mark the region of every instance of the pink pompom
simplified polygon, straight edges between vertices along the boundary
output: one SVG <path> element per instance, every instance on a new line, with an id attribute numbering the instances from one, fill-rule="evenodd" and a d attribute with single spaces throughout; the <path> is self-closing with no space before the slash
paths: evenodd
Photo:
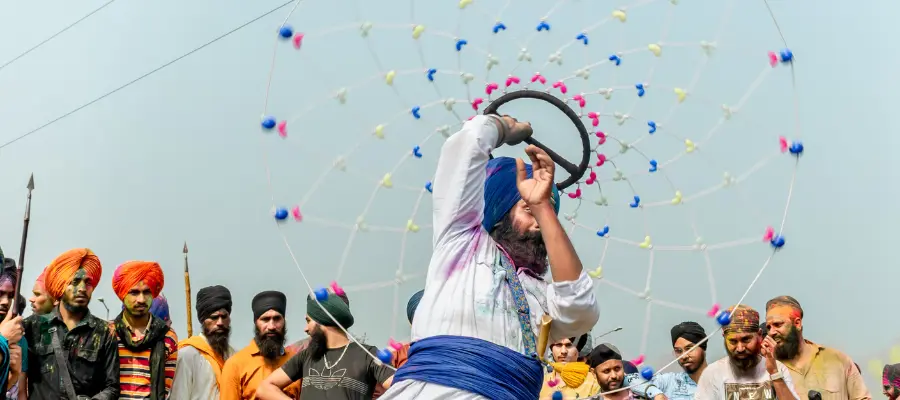
<path id="1" fill-rule="evenodd" d="M 277 129 L 280 136 L 283 138 L 287 136 L 287 122 L 285 121 L 280 121 L 277 125 Z"/>
<path id="2" fill-rule="evenodd" d="M 293 37 L 292 39 L 293 45 L 295 49 L 300 49 L 302 45 L 302 41 L 304 37 L 305 36 L 301 33 L 296 33 Z"/>
<path id="3" fill-rule="evenodd" d="M 332 290 L 336 295 L 341 296 L 345 296 L 346 294 L 344 290 L 338 285 L 336 281 L 332 281 L 330 286 Z"/>
<path id="4" fill-rule="evenodd" d="M 716 317 L 720 309 L 720 307 L 718 303 L 717 303 L 713 305 L 707 313 L 707 316 L 710 317 Z"/>
<path id="5" fill-rule="evenodd" d="M 302 216 L 299 206 L 294 206 L 291 211 L 292 215 L 296 222 L 302 222 L 303 217 Z"/>

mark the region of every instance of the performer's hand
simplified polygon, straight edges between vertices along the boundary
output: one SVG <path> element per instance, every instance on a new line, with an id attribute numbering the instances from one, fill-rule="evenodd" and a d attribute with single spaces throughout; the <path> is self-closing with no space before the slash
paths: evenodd
<path id="1" fill-rule="evenodd" d="M 769 336 L 764 336 L 761 346 L 761 354 L 765 357 L 766 363 L 766 368 L 769 374 L 774 374 L 778 372 L 775 356 L 775 352 L 776 342 Z"/>
<path id="2" fill-rule="evenodd" d="M 4 320 L 0 324 L 0 333 L 10 344 L 19 342 L 23 335 L 22 319 L 21 316 L 17 316 L 13 317 L 14 313 L 9 310 Z"/>
<path id="3" fill-rule="evenodd" d="M 531 179 L 527 178 L 527 173 L 523 159 L 516 159 L 517 167 L 517 185 L 520 195 L 529 207 L 533 207 L 543 205 L 551 205 L 550 200 L 554 183 L 554 177 L 555 165 L 547 153 L 538 147 L 530 144 L 525 150 L 531 161 L 533 173 Z"/>
<path id="4" fill-rule="evenodd" d="M 501 117 L 501 121 L 507 126 L 507 132 L 503 142 L 508 145 L 516 145 L 533 135 L 533 130 L 529 122 L 520 122 L 511 116 L 505 115 Z"/>

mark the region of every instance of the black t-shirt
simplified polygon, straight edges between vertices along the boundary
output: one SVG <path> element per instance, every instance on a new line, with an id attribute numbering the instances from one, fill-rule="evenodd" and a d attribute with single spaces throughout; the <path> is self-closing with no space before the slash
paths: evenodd
<path id="1" fill-rule="evenodd" d="M 385 365 L 378 365 L 376 360 L 367 354 L 356 344 L 350 342 L 349 347 L 344 347 L 328 350 L 323 358 L 319 360 L 312 359 L 308 348 L 296 354 L 281 367 L 292 381 L 302 380 L 301 399 L 306 400 L 367 400 L 371 399 L 377 383 L 381 383 L 393 375 L 394 371 Z M 374 354 L 378 351 L 374 346 L 365 346 L 367 350 Z M 331 368 L 326 368 L 326 359 L 328 364 Z M 346 353 L 342 356 L 346 348 Z"/>

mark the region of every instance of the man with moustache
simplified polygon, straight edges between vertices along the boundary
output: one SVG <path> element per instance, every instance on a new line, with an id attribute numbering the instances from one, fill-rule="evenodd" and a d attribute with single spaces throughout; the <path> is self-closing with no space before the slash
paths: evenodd
<path id="1" fill-rule="evenodd" d="M 548 366 L 540 396 L 540 399 L 551 399 L 555 392 L 561 392 L 564 398 L 571 397 L 580 398 L 590 396 L 590 391 L 596 384 L 594 375 L 590 373 L 590 368 L 588 364 L 581 361 L 579 355 L 585 347 L 590 336 L 588 333 L 578 338 L 566 338 L 550 344 L 551 360 Z"/>
<path id="2" fill-rule="evenodd" d="M 524 149 L 532 164 L 508 157 L 490 158 L 491 152 L 502 145 L 516 145 L 532 135 L 531 125 L 508 116 L 482 115 L 473 118 L 444 143 L 434 179 L 433 202 L 433 253 L 426 277 L 425 291 L 412 327 L 412 343 L 407 363 L 396 372 L 393 385 L 381 400 L 503 398 L 528 399 L 539 397 L 544 375 L 537 348 L 537 333 L 545 314 L 552 318 L 549 335 L 551 341 L 580 336 L 596 325 L 599 315 L 592 280 L 583 270 L 581 262 L 557 216 L 560 204 L 559 194 L 554 179 L 555 165 L 546 152 L 533 145 Z M 452 369 L 455 373 L 431 373 L 439 369 Z M 549 269 L 552 281 L 544 280 Z"/>
<path id="3" fill-rule="evenodd" d="M 229 343 L 232 303 L 231 292 L 223 286 L 216 285 L 202 288 L 197 292 L 195 304 L 198 320 L 201 325 L 202 333 L 179 342 L 178 358 L 174 382 L 170 395 L 170 399 L 189 400 L 218 400 L 220 396 L 219 382 L 225 362 L 235 352 Z"/>
<path id="4" fill-rule="evenodd" d="M 58 302 L 51 298 L 45 289 L 44 284 L 47 268 L 45 268 L 35 282 L 32 291 L 32 295 L 29 300 L 33 314 L 41 315 L 48 314 L 53 311 L 54 307 L 58 305 Z"/>
<path id="5" fill-rule="evenodd" d="M 735 305 L 726 311 L 732 314 L 731 322 L 722 329 L 727 356 L 708 365 L 699 380 L 695 395 L 695 400 L 800 400 L 794 390 L 790 373 L 784 365 L 775 359 L 775 342 L 770 336 L 763 337 L 759 324 L 759 312 L 745 305 Z"/>
<path id="6" fill-rule="evenodd" d="M 392 370 L 367 353 L 374 354 L 379 350 L 373 346 L 351 343 L 343 329 L 349 329 L 355 322 L 346 299 L 330 292 L 323 302 L 311 296 L 307 296 L 307 321 L 306 332 L 310 337 L 309 346 L 296 355 L 262 382 L 257 391 L 259 400 L 286 400 L 290 398 L 281 391 L 286 387 L 302 379 L 302 399 L 307 400 L 330 399 L 353 400 L 371 400 L 377 383 L 389 389 L 393 374 Z"/>
<path id="7" fill-rule="evenodd" d="M 900 364 L 884 365 L 882 380 L 883 382 L 883 394 L 891 400 L 896 400 L 900 395 Z"/>
<path id="8" fill-rule="evenodd" d="M 823 400 L 853 400 L 872 399 L 870 394 L 858 369 L 850 357 L 838 350 L 820 345 L 805 339 L 803 333 L 803 311 L 798 301 L 790 296 L 779 296 L 768 301 L 766 305 L 766 327 L 769 335 L 776 343 L 775 353 L 776 359 L 782 362 L 789 370 L 797 393 L 805 394 L 812 390 L 821 392 Z"/>
<path id="9" fill-rule="evenodd" d="M 702 326 L 692 321 L 687 321 L 674 326 L 671 330 L 671 336 L 674 356 L 679 357 L 679 363 L 684 371 L 678 372 L 670 372 L 657 374 L 651 379 L 651 384 L 661 390 L 666 397 L 671 400 L 692 400 L 697 389 L 697 383 L 707 367 L 706 352 L 708 341 L 700 342 L 706 337 L 706 333 Z"/>
<path id="10" fill-rule="evenodd" d="M 608 400 L 629 400 L 634 399 L 634 394 L 630 390 L 624 389 L 625 375 L 625 368 L 623 363 L 621 354 L 615 349 L 606 344 L 600 344 L 592 350 L 588 358 L 588 363 L 596 380 L 596 384 L 591 389 L 589 395 Z M 613 393 L 603 394 L 615 390 L 619 390 Z"/>
<path id="11" fill-rule="evenodd" d="M 220 383 L 220 400 L 256 400 L 259 384 L 273 372 L 277 370 L 295 354 L 285 349 L 286 327 L 285 319 L 287 300 L 283 293 L 276 291 L 265 291 L 256 295 L 252 301 L 252 309 L 254 316 L 254 338 L 247 347 L 237 352 L 225 362 Z M 292 384 L 284 389 L 284 393 L 291 399 L 299 399 L 300 391 L 300 384 Z"/>

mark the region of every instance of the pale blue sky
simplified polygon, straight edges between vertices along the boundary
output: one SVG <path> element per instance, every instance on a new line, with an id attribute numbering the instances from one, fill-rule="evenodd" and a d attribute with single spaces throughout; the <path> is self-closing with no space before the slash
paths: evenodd
<path id="1" fill-rule="evenodd" d="M 449 96 L 459 100 L 455 112 L 468 118 L 467 98 L 482 97 L 484 81 L 502 82 L 511 70 L 525 82 L 538 70 L 552 83 L 619 50 L 624 53 L 622 66 L 598 65 L 590 69 L 590 80 L 568 79 L 569 95 L 615 86 L 612 100 L 589 94 L 586 111 L 625 112 L 635 117 L 621 126 L 604 114 L 599 129 L 631 144 L 651 158 L 667 161 L 683 152 L 685 137 L 697 143 L 699 150 L 649 176 L 647 160 L 632 150 L 616 159 L 645 203 L 666 202 L 677 188 L 687 199 L 719 184 L 726 170 L 739 177 L 762 159 L 765 166 L 737 185 L 676 206 L 630 209 L 631 188 L 610 180 L 612 165 L 597 170 L 610 207 L 598 207 L 596 186 L 586 187 L 572 236 L 587 269 L 603 263 L 605 280 L 639 293 L 646 285 L 650 252 L 633 245 L 649 233 L 655 246 L 650 298 L 699 310 L 709 309 L 713 297 L 725 307 L 739 299 L 770 253 L 761 241 L 708 252 L 715 284 L 711 292 L 703 251 L 671 251 L 672 246 L 692 246 L 698 233 L 708 245 L 761 237 L 766 226 L 780 223 L 791 178 L 792 157 L 778 154 L 777 136 L 796 137 L 790 69 L 767 67 L 766 52 L 783 48 L 763 1 L 682 0 L 674 7 L 667 1 L 477 1 L 461 12 L 454 1 L 341 1 L 304 1 L 287 21 L 306 37 L 299 53 L 287 42 L 279 43 L 267 112 L 289 121 L 287 140 L 259 130 L 276 29 L 291 9 L 289 5 L 212 45 L 0 151 L 0 243 L 9 256 L 18 253 L 26 181 L 33 171 L 37 183 L 26 263 L 26 287 L 57 254 L 71 247 L 91 246 L 105 264 L 104 279 L 95 293 L 119 308 L 109 283 L 115 266 L 130 259 L 157 259 L 168 275 L 166 290 L 178 335 L 185 335 L 181 246 L 186 239 L 191 250 L 192 288 L 224 283 L 234 293 L 234 344 L 240 348 L 252 337 L 250 298 L 262 289 L 287 292 L 290 339 L 302 338 L 306 287 L 281 238 L 283 234 L 313 287 L 337 280 L 348 289 L 358 323 L 350 330 L 383 347 L 388 337 L 408 338 L 404 310 L 407 297 L 420 288 L 430 252 L 430 197 L 421 188 L 433 172 L 442 137 L 434 129 L 457 121 L 440 103 Z M 896 144 L 889 105 L 898 101 L 892 38 L 900 33 L 889 17 L 897 11 L 890 2 L 770 1 L 794 55 L 801 136 L 807 150 L 800 163 L 785 232 L 787 242 L 744 301 L 760 310 L 773 295 L 792 294 L 804 305 L 807 337 L 850 353 L 864 369 L 871 358 L 887 359 L 900 325 L 887 302 L 900 274 L 891 264 L 891 236 L 899 216 L 890 201 L 896 192 L 891 153 Z M 280 4 L 276 1 L 160 1 L 149 3 L 119 0 L 0 72 L 0 144 L 15 138 L 175 58 Z M 595 335 L 621 325 L 625 330 L 606 338 L 632 357 L 642 350 L 657 367 L 668 360 L 668 328 L 690 318 L 712 330 L 716 322 L 698 313 L 654 304 L 645 330 L 645 300 L 601 281 L 596 285 L 602 313 Z M 8 0 L 0 5 L 0 66 L 102 4 L 105 0 L 70 2 Z M 503 109 L 535 124 L 538 137 L 573 158 L 578 151 L 572 125 L 548 106 L 522 101 Z M 306 221 L 277 228 L 269 214 L 274 198 L 277 205 L 301 205 Z M 704 140 L 722 115 L 721 104 L 736 105 L 760 76 L 762 80 L 735 115 Z M 351 228 L 369 203 L 364 222 L 372 229 L 356 234 L 344 258 Z M 627 24 L 607 20 L 613 8 L 629 4 Z M 382 176 L 393 169 L 394 188 L 373 192 Z M 699 41 L 716 41 L 719 46 L 707 63 Z M 544 66 L 549 55 L 563 46 L 563 65 Z M 687 100 L 675 108 L 674 87 L 690 88 Z M 606 223 L 612 230 L 609 245 L 592 232 Z M 412 20 L 427 27 L 419 42 L 411 40 Z M 459 70 L 475 74 L 468 94 L 460 83 Z M 633 84 L 649 81 L 647 95 L 638 102 Z M 495 36 L 490 31 L 498 14 L 509 29 Z M 591 25 L 588 47 L 574 41 L 574 36 Z M 373 22 L 368 43 L 358 35 L 362 21 Z M 346 159 L 347 172 L 327 171 L 340 155 Z M 565 196 L 561 214 L 572 215 L 578 202 Z M 330 97 L 341 87 L 349 89 L 345 106 Z M 532 65 L 515 61 L 523 46 L 533 57 Z M 646 44 L 662 41 L 662 57 L 654 58 Z M 486 76 L 486 51 L 501 62 Z M 664 126 L 653 137 L 646 133 L 650 118 Z M 618 146 L 612 138 L 599 150 L 612 157 Z M 712 339 L 711 359 L 723 355 L 719 338 Z M 423 77 L 426 68 L 439 69 L 434 86 Z M 537 33 L 534 26 L 546 15 L 551 31 Z M 422 227 L 418 233 L 403 234 L 409 218 Z M 378 124 L 385 124 L 383 141 L 369 135 Z M 458 57 L 453 37 L 469 40 Z M 407 110 L 421 105 L 423 118 L 415 121 Z M 866 375 L 872 392 L 880 392 L 877 377 Z M 380 76 L 396 69 L 393 88 Z M 408 156 L 414 144 L 422 147 L 422 159 Z M 393 285 L 400 263 L 405 283 Z M 519 149 L 501 149 L 498 154 L 519 155 Z M 104 315 L 96 300 L 91 310 Z"/>

